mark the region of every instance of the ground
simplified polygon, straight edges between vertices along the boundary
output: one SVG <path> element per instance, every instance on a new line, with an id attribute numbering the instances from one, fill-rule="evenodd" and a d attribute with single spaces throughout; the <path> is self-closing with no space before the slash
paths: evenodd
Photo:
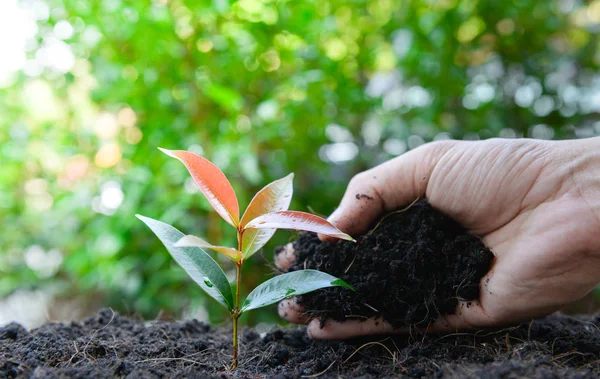
<path id="1" fill-rule="evenodd" d="M 440 336 L 407 335 L 364 339 L 341 342 L 336 341 L 312 342 L 302 327 L 278 329 L 261 336 L 249 329 L 244 329 L 241 348 L 240 368 L 234 373 L 229 368 L 231 353 L 231 329 L 215 328 L 197 321 L 158 321 L 144 322 L 123 317 L 107 309 L 81 323 L 62 324 L 52 323 L 28 332 L 16 323 L 0 328 L 0 378 L 26 377 L 43 378 L 73 377 L 88 378 L 120 377 L 138 378 L 188 377 L 193 378 L 296 378 L 300 377 L 345 378 L 368 378 L 398 376 L 460 378 L 469 377 L 502 378 L 506 377 L 573 378 L 596 377 L 600 375 L 600 315 L 581 317 L 554 315 L 545 319 L 498 331 L 465 332 Z"/>
<path id="2" fill-rule="evenodd" d="M 316 378 L 436 377 L 451 378 L 479 377 L 484 378 L 551 377 L 586 378 L 600 376 L 600 314 L 589 316 L 556 315 L 502 330 L 464 331 L 443 335 L 416 334 L 362 338 L 346 341 L 311 341 L 302 326 L 277 329 L 263 335 L 247 328 L 242 331 L 239 369 L 231 371 L 231 328 L 210 326 L 198 321 L 144 321 L 125 317 L 106 309 L 81 323 L 51 323 L 30 331 L 14 323 L 0 329 L 0 378 L 32 377 L 39 378 L 81 377 L 163 378 L 168 377 L 207 378 Z M 341 277 L 356 288 L 356 293 L 344 288 L 330 288 L 299 298 L 307 312 L 316 317 L 337 319 L 381 317 L 395 325 L 425 325 L 442 314 L 455 312 L 459 300 L 478 301 L 481 279 L 493 265 L 494 255 L 481 241 L 422 200 L 402 212 L 395 212 L 376 224 L 354 244 L 348 242 L 322 243 L 313 235 L 302 235 L 294 244 L 297 258 L 292 269 L 317 268 Z M 359 196 L 362 202 L 371 200 Z"/>

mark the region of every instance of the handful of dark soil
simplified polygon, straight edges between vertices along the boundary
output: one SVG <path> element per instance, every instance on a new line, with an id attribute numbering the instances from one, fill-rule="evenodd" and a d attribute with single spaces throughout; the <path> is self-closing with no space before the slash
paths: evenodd
<path id="1" fill-rule="evenodd" d="M 350 318 L 381 317 L 396 327 L 411 325 L 423 327 L 443 315 L 455 313 L 459 300 L 477 301 L 480 294 L 480 280 L 490 269 L 494 256 L 482 241 L 453 220 L 432 208 L 427 201 L 421 200 L 406 210 L 388 214 L 364 236 L 357 238 L 357 243 L 342 241 L 327 243 L 320 242 L 315 234 L 303 233 L 293 245 L 296 253 L 296 259 L 290 270 L 317 269 L 341 278 L 355 287 L 356 293 L 340 287 L 328 288 L 299 297 L 299 302 L 311 316 L 320 318 L 322 322 L 329 318 L 342 322 Z"/>

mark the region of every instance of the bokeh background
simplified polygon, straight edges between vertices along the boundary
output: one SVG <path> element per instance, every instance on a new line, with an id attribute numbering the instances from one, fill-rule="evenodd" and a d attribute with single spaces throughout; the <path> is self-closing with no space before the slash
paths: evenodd
<path id="1" fill-rule="evenodd" d="M 479 1 L 475 0 L 239 0 L 0 0 L 0 325 L 15 319 L 31 327 L 49 320 L 73 320 L 104 306 L 143 318 L 196 317 L 217 323 L 226 321 L 225 313 L 196 287 L 173 261 L 157 239 L 133 214 L 140 213 L 169 223 L 188 233 L 205 236 L 213 243 L 234 244 L 234 234 L 202 198 L 182 165 L 160 153 L 156 148 L 187 149 L 210 159 L 225 171 L 237 191 L 243 207 L 264 184 L 292 172 L 296 173 L 293 209 L 327 215 L 334 209 L 352 175 L 429 141 L 452 138 L 473 140 L 493 137 L 555 139 L 588 137 L 600 134 L 600 49 L 600 1 L 550 0 Z M 281 231 L 245 269 L 245 292 L 272 274 L 273 248 L 295 237 L 293 233 Z M 278 322 L 273 308 L 245 316 L 250 324 Z"/>

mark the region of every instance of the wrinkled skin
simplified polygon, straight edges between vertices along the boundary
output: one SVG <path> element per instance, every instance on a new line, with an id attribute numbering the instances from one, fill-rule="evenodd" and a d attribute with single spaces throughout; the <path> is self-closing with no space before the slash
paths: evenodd
<path id="1" fill-rule="evenodd" d="M 480 303 L 467 307 L 460 303 L 456 313 L 428 326 L 427 331 L 439 332 L 452 331 L 461 328 L 479 328 L 503 326 L 549 314 L 586 295 L 600 282 L 600 138 L 593 139 L 553 142 L 548 141 L 495 139 L 475 142 L 446 141 L 427 144 L 360 174 L 351 180 L 339 207 L 329 218 L 334 225 L 352 235 L 360 235 L 379 216 L 410 203 L 418 197 L 426 197 L 433 207 L 450 216 L 481 237 L 497 256 L 492 269 L 481 281 Z M 308 320 L 293 299 L 282 302 L 279 307 L 280 315 L 294 323 L 308 323 L 308 332 L 314 339 L 341 339 L 361 335 L 404 332 L 409 329 L 395 329 L 381 320 L 335 322 L 327 321 L 322 329 L 317 320 Z M 294 258 L 293 249 L 289 248 L 275 260 L 279 267 L 286 269 Z M 355 194 L 366 194 L 374 199 L 357 198 Z"/>

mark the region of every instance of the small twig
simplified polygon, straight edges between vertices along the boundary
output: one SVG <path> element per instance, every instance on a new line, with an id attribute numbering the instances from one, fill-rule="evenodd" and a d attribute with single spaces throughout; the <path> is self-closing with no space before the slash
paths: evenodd
<path id="1" fill-rule="evenodd" d="M 275 348 L 275 345 L 271 345 L 266 353 L 262 355 L 261 359 L 258 363 L 257 366 L 257 370 L 259 366 L 260 367 L 265 360 L 266 359 L 270 358 L 274 352 Z"/>
<path id="2" fill-rule="evenodd" d="M 507 332 L 505 335 L 505 340 L 506 350 L 508 354 L 512 348 L 511 346 L 509 334 Z"/>
<path id="3" fill-rule="evenodd" d="M 459 336 L 463 336 L 474 335 L 471 333 L 462 333 L 457 332 L 453 333 L 447 334 L 441 337 L 436 340 L 435 339 L 435 344 L 436 343 L 448 337 Z"/>
<path id="4" fill-rule="evenodd" d="M 579 320 L 576 318 L 567 316 L 569 319 L 570 320 L 578 322 L 589 325 L 593 327 L 599 332 L 600 332 L 600 328 L 595 324 L 592 322 L 587 321 Z"/>
<path id="5" fill-rule="evenodd" d="M 108 323 L 101 328 L 94 331 L 94 332 L 86 344 L 82 351 L 79 351 L 76 342 L 74 342 L 75 352 L 71 357 L 67 363 L 66 366 L 67 367 L 71 364 L 73 360 L 77 355 L 81 353 L 86 359 L 88 357 L 87 356 L 86 352 L 90 344 L 94 339 L 98 333 L 99 332 L 103 330 L 111 324 L 114 319 L 116 314 L 115 313 L 110 307 L 109 309 L 111 310 L 112 314 L 111 318 Z"/>
<path id="6" fill-rule="evenodd" d="M 395 362 L 396 360 L 395 356 L 388 347 L 381 343 L 382 342 L 372 341 L 374 342 L 369 342 L 364 344 L 358 348 L 347 358 L 343 361 L 344 364 L 348 362 L 351 358 L 361 350 L 364 348 L 374 345 L 379 345 L 386 349 L 391 356 L 393 361 Z"/>
<path id="7" fill-rule="evenodd" d="M 369 317 L 361 315 L 346 315 L 343 317 L 350 318 L 362 318 L 366 320 L 370 319 Z"/>
<path id="8" fill-rule="evenodd" d="M 581 366 L 577 368 L 578 370 L 587 368 L 587 367 L 600 363 L 600 360 L 594 360 L 594 361 L 586 363 L 586 364 Z"/>
<path id="9" fill-rule="evenodd" d="M 73 354 L 69 360 L 66 365 L 66 367 L 69 367 L 72 362 L 73 359 L 79 354 L 79 350 L 75 341 L 73 341 L 74 346 L 75 350 L 75 354 Z"/>
<path id="10" fill-rule="evenodd" d="M 346 274 L 352 266 L 356 259 L 357 255 L 356 253 L 354 256 L 354 257 L 348 266 L 344 271 L 344 274 Z"/>
<path id="11" fill-rule="evenodd" d="M 531 341 L 531 328 L 534 321 L 533 318 L 530 323 L 529 322 L 527 337 L 528 335 L 528 341 Z"/>
<path id="12" fill-rule="evenodd" d="M 474 273 L 475 272 L 470 272 L 469 274 L 465 276 L 465 277 L 458 286 L 454 286 L 455 289 L 456 287 L 455 296 L 458 299 L 460 299 L 458 293 L 460 290 L 460 289 L 468 278 L 470 278 Z"/>
<path id="13" fill-rule="evenodd" d="M 179 357 L 181 358 L 150 358 L 148 359 L 135 361 L 135 363 L 142 363 L 156 361 L 183 361 L 187 362 L 201 365 L 206 363 L 196 361 L 183 357 Z"/>
<path id="14" fill-rule="evenodd" d="M 424 304 L 426 308 L 427 312 L 423 319 L 414 324 L 417 325 L 418 325 L 424 322 L 428 317 L 430 313 L 430 310 L 426 300 L 425 300 Z"/>
<path id="15" fill-rule="evenodd" d="M 554 361 L 559 359 L 564 358 L 568 356 L 575 355 L 585 356 L 594 355 L 591 353 L 583 353 L 576 351 L 572 351 L 570 352 L 566 352 L 558 355 L 551 358 L 551 361 Z"/>
<path id="16" fill-rule="evenodd" d="M 375 232 L 375 231 L 385 219 L 392 215 L 396 214 L 401 213 L 411 208 L 417 201 L 421 199 L 420 197 L 417 197 L 413 202 L 406 207 L 400 210 L 397 210 L 389 213 L 383 217 L 381 219 L 372 230 L 368 233 L 369 235 Z"/>
<path id="17" fill-rule="evenodd" d="M 300 377 L 302 378 L 315 378 L 324 374 L 333 367 L 333 365 L 338 361 L 336 360 L 335 360 L 331 362 L 331 363 L 326 369 L 316 374 L 308 375 L 304 375 Z"/>
<path id="18" fill-rule="evenodd" d="M 362 303 L 366 306 L 376 312 L 379 313 L 379 310 L 378 310 L 372 306 L 367 303 Z"/>
<path id="19" fill-rule="evenodd" d="M 437 364 L 433 360 L 426 357 L 423 357 L 424 359 L 428 361 L 438 369 L 442 368 Z"/>
<path id="20" fill-rule="evenodd" d="M 111 310 L 112 314 L 111 318 L 108 323 L 101 328 L 94 331 L 94 332 L 90 338 L 83 351 L 85 354 L 85 352 L 89 346 L 89 345 L 94 338 L 95 338 L 98 333 L 99 332 L 103 330 L 111 324 L 115 317 L 115 312 L 110 307 L 109 309 Z"/>

